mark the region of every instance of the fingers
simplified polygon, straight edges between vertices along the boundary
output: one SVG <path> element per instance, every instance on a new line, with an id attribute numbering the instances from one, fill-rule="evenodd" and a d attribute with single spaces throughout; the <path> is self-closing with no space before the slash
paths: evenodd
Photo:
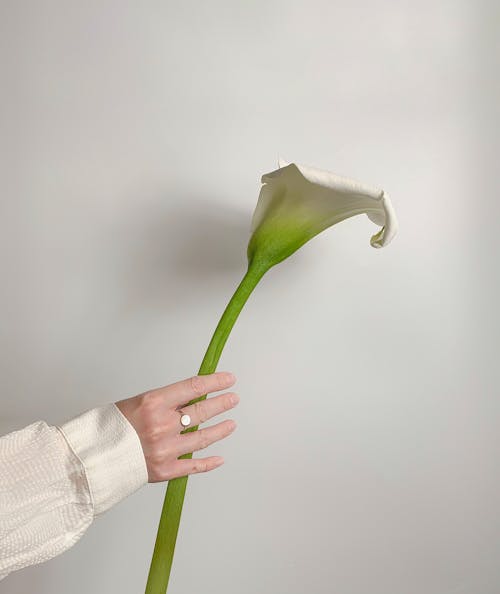
<path id="1" fill-rule="evenodd" d="M 220 414 L 229 410 L 237 405 L 239 401 L 239 396 L 235 393 L 232 392 L 220 395 L 197 402 L 191 405 L 182 407 L 182 412 L 189 415 L 191 419 L 190 426 L 196 426 L 219 414 Z"/>
<path id="2" fill-rule="evenodd" d="M 212 374 L 202 375 L 197 375 L 192 377 L 155 390 L 160 395 L 164 397 L 169 406 L 177 406 L 186 404 L 197 397 L 202 396 L 211 392 L 227 389 L 235 383 L 236 379 L 233 373 L 221 371 Z"/>
<path id="3" fill-rule="evenodd" d="M 183 434 L 179 434 L 175 450 L 175 456 L 187 454 L 203 449 L 216 442 L 230 435 L 236 428 L 236 424 L 234 420 L 225 420 L 215 425 L 196 431 Z"/>
<path id="4" fill-rule="evenodd" d="M 170 447 L 168 458 L 175 456 L 176 460 L 166 459 L 162 456 L 155 463 L 148 466 L 149 482 L 158 482 L 172 479 L 194 473 L 206 472 L 220 466 L 224 461 L 222 457 L 218 456 L 213 456 L 202 459 L 180 459 L 177 457 L 202 449 L 215 442 L 231 434 L 236 427 L 236 423 L 232 420 L 226 420 L 216 425 L 198 431 L 183 435 L 179 433 L 176 439 L 176 446 Z"/>
<path id="5" fill-rule="evenodd" d="M 136 430 L 139 435 L 148 466 L 149 482 L 157 482 L 187 475 L 191 473 L 204 472 L 214 469 L 222 459 L 218 455 L 202 459 L 177 459 L 181 456 L 200 450 L 230 435 L 236 427 L 234 420 L 226 420 L 210 427 L 195 431 L 194 427 L 214 416 L 232 408 L 239 402 L 238 394 L 230 392 L 206 399 L 206 395 L 211 392 L 227 389 L 235 383 L 236 377 L 230 372 L 216 372 L 216 373 L 196 376 L 150 391 L 135 397 L 138 401 L 135 408 L 140 421 Z M 179 422 L 178 409 L 192 418 L 186 433 L 179 432 L 182 428 Z"/>
<path id="6" fill-rule="evenodd" d="M 220 466 L 224 463 L 224 459 L 219 456 L 212 456 L 201 459 L 183 459 L 177 460 L 169 466 L 168 472 L 166 476 L 162 476 L 160 480 L 168 480 L 196 473 L 208 472 Z"/>

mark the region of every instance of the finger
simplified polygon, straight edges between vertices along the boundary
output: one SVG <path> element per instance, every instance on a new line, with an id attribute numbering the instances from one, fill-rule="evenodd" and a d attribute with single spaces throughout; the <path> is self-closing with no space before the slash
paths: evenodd
<path id="1" fill-rule="evenodd" d="M 175 451 L 177 456 L 201 450 L 231 434 L 236 429 L 236 424 L 234 420 L 226 420 L 217 424 L 200 430 L 194 431 L 184 434 L 179 434 Z"/>
<path id="2" fill-rule="evenodd" d="M 217 415 L 227 411 L 236 406 L 239 401 L 239 396 L 235 393 L 231 392 L 200 401 L 188 406 L 182 407 L 182 412 L 189 415 L 191 419 L 190 426 L 196 426 L 212 418 Z"/>
<path id="3" fill-rule="evenodd" d="M 177 478 L 191 474 L 207 472 L 220 466 L 224 463 L 224 459 L 218 455 L 200 459 L 183 459 L 177 460 L 173 463 L 170 462 L 168 474 L 163 480 L 169 480 L 175 478 Z"/>
<path id="4" fill-rule="evenodd" d="M 226 389 L 234 384 L 236 379 L 233 373 L 221 371 L 212 374 L 202 375 L 198 375 L 166 386 L 157 390 L 160 395 L 164 396 L 169 405 L 175 406 L 187 404 L 192 400 L 196 398 L 215 391 Z"/>

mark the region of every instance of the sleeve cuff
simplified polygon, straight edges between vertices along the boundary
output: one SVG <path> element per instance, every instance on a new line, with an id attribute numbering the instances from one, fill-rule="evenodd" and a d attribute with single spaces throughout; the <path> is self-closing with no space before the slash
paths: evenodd
<path id="1" fill-rule="evenodd" d="M 58 426 L 72 450 L 77 456 L 84 466 L 94 507 L 94 515 L 101 514 L 148 482 L 147 467 L 139 437 L 133 427 L 115 404 L 111 403 L 104 406 L 92 409 Z"/>

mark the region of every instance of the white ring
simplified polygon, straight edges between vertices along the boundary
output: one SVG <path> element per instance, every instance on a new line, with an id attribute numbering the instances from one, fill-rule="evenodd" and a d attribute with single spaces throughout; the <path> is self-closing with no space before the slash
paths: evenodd
<path id="1" fill-rule="evenodd" d="M 181 424 L 183 427 L 187 427 L 191 423 L 191 419 L 189 415 L 187 414 L 182 414 L 181 418 L 180 419 Z"/>

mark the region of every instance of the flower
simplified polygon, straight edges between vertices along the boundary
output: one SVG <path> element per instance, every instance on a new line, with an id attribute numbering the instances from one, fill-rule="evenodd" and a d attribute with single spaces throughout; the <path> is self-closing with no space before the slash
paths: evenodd
<path id="1" fill-rule="evenodd" d="M 377 249 L 388 244 L 397 232 L 398 224 L 392 205 L 388 196 L 383 190 L 370 187 L 326 171 L 294 163 L 288 163 L 280 159 L 278 169 L 263 175 L 261 179 L 262 185 L 251 223 L 251 237 L 248 245 L 247 254 L 249 263 L 257 263 L 267 269 L 285 259 L 313 237 L 325 229 L 352 216 L 365 213 L 371 221 L 382 227 L 371 239 L 370 244 Z"/>

